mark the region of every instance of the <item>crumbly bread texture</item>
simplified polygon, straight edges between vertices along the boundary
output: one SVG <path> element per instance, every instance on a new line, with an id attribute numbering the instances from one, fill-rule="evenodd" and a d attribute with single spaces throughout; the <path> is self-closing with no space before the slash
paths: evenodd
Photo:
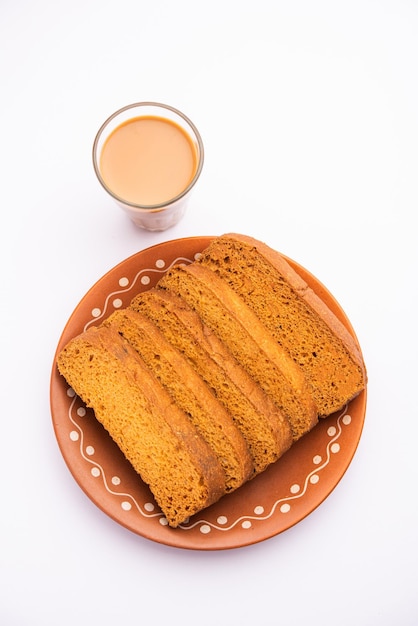
<path id="1" fill-rule="evenodd" d="M 280 254 L 261 242 L 250 237 L 236 234 L 227 234 L 213 241 L 200 257 L 199 263 L 213 272 L 233 289 L 262 322 L 280 346 L 287 351 L 303 371 L 308 381 L 320 416 L 326 416 L 340 409 L 363 389 L 366 383 L 366 372 L 362 356 L 357 342 L 340 321 Z"/>
<path id="2" fill-rule="evenodd" d="M 353 336 L 281 255 L 262 243 L 243 235 L 229 234 L 215 239 L 194 263 L 173 266 L 153 288 L 134 297 L 129 307 L 116 311 L 98 327 L 91 328 L 70 341 L 57 356 L 58 370 L 95 415 L 151 490 L 170 527 L 177 527 L 190 517 L 239 487 L 278 459 L 323 417 L 341 408 L 366 387 L 366 373 L 360 349 Z"/>
<path id="3" fill-rule="evenodd" d="M 182 297 L 199 315 L 203 321 L 220 339 L 241 365 L 249 374 L 275 402 L 281 411 L 289 421 L 295 441 L 312 429 L 317 422 L 317 411 L 305 378 L 301 370 L 293 360 L 272 338 L 270 334 L 254 313 L 236 293 L 220 278 L 205 266 L 194 263 L 187 266 L 175 266 L 158 283 L 159 288 L 168 290 Z"/>
<path id="4" fill-rule="evenodd" d="M 210 389 L 178 350 L 171 346 L 155 324 L 142 314 L 131 309 L 115 311 L 104 324 L 122 335 L 138 353 L 151 371 L 171 396 L 174 402 L 187 414 L 199 433 L 213 449 L 224 470 L 226 492 L 230 492 L 246 482 L 253 472 L 253 465 L 247 443 L 243 436 L 235 424 L 231 415 L 218 401 Z"/>
<path id="5" fill-rule="evenodd" d="M 58 354 L 58 367 L 60 372 L 86 404 L 94 409 L 96 418 L 105 428 L 150 489 L 171 526 L 176 527 L 189 516 L 216 501 L 225 493 L 225 476 L 218 459 L 212 449 L 197 432 L 186 414 L 177 407 L 170 396 L 151 373 L 133 348 L 116 332 L 108 328 L 92 328 L 74 339 Z"/>
<path id="6" fill-rule="evenodd" d="M 292 444 L 292 435 L 289 422 L 272 400 L 241 366 L 220 340 L 202 321 L 198 314 L 182 299 L 174 294 L 161 289 L 152 289 L 138 295 L 131 303 L 131 307 L 149 317 L 159 328 L 171 345 L 178 349 L 233 418 L 248 443 L 254 467 L 254 475 L 260 473 L 269 465 L 277 460 Z"/>

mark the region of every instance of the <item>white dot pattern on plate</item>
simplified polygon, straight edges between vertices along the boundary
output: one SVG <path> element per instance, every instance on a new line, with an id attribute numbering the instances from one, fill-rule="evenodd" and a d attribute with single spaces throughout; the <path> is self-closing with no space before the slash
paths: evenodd
<path id="1" fill-rule="evenodd" d="M 216 524 L 197 515 L 193 524 L 188 520 L 177 529 L 185 531 L 198 527 L 201 534 L 209 536 L 214 530 L 225 532 L 231 530 L 239 525 L 244 530 L 252 528 L 255 521 L 260 523 L 278 513 L 283 515 L 290 512 L 292 502 L 304 496 L 309 488 L 314 489 L 319 480 L 319 473 L 326 468 L 332 459 L 332 455 L 338 453 L 341 445 L 336 440 L 340 438 L 342 431 L 342 426 L 348 426 L 351 422 L 351 416 L 344 410 L 336 419 L 335 425 L 330 425 L 326 431 L 329 438 L 326 448 L 326 454 L 315 454 L 312 458 L 312 470 L 307 474 L 302 482 L 292 482 L 289 487 L 290 495 L 284 496 L 266 507 L 264 503 L 260 503 L 253 508 L 253 513 L 243 515 L 237 519 L 230 520 L 226 515 L 218 514 Z M 106 469 L 90 457 L 95 456 L 94 446 L 87 446 L 83 453 L 83 430 L 79 423 L 75 422 L 72 416 L 72 408 L 78 398 L 70 387 L 67 391 L 68 398 L 72 399 L 69 414 L 71 422 L 80 430 L 71 430 L 69 437 L 73 442 L 79 442 L 80 455 L 92 466 L 90 470 L 92 476 L 96 478 L 102 477 L 104 487 L 111 497 L 120 498 L 120 504 L 121 510 L 127 513 L 133 510 L 144 517 L 153 517 L 163 526 L 167 526 L 168 522 L 159 509 L 154 503 L 146 501 L 141 505 L 130 493 L 119 493 L 111 489 L 110 484 L 117 488 L 121 482 L 119 477 L 113 476 L 108 481 L 106 477 Z M 151 275 L 156 274 L 163 274 L 175 264 L 189 264 L 191 260 L 179 256 L 168 265 L 163 259 L 156 259 L 154 268 L 140 269 L 132 279 L 125 276 L 120 277 L 118 282 L 119 290 L 108 294 L 101 306 L 94 307 L 91 311 L 91 319 L 85 324 L 84 331 L 99 319 L 107 316 L 111 311 L 111 307 L 119 308 L 125 300 L 120 296 L 128 294 L 129 300 L 135 292 L 129 293 L 138 283 L 146 287 L 151 284 Z M 86 413 L 83 404 L 75 412 L 78 418 L 82 418 Z M 198 259 L 202 253 L 197 253 L 193 259 Z"/>
<path id="2" fill-rule="evenodd" d="M 207 534 L 211 532 L 211 529 L 210 525 L 206 524 L 202 524 L 200 527 L 200 532 L 203 534 Z"/>

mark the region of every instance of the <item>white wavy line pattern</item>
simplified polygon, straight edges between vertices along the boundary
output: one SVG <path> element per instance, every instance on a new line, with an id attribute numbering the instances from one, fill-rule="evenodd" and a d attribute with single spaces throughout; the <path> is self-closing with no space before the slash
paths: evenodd
<path id="1" fill-rule="evenodd" d="M 350 418 L 347 414 L 347 405 L 336 420 L 336 432 L 327 443 L 326 452 L 326 459 L 306 476 L 302 488 L 296 493 L 279 499 L 274 502 L 269 512 L 264 514 L 264 507 L 255 507 L 260 509 L 260 515 L 256 514 L 244 515 L 236 519 L 230 524 L 225 516 L 218 516 L 217 524 L 205 519 L 198 519 L 192 524 L 186 523 L 181 525 L 177 528 L 186 532 L 198 526 L 202 534 L 207 535 L 213 530 L 224 532 L 230 531 L 240 524 L 243 529 L 251 527 L 254 521 L 261 522 L 271 518 L 279 506 L 281 514 L 290 511 L 290 502 L 300 499 L 305 495 L 314 476 L 327 467 L 331 460 L 332 447 L 340 437 L 342 432 L 342 423 L 350 424 Z M 105 490 L 113 496 L 125 499 L 120 505 L 123 510 L 130 511 L 131 506 L 126 502 L 126 498 L 144 518 L 159 518 L 159 523 L 167 526 L 167 521 L 160 511 L 152 513 L 145 510 L 131 493 L 114 491 L 109 485 L 105 470 L 99 463 L 85 454 L 84 449 L 84 433 L 82 428 L 72 415 L 77 398 L 72 389 L 69 389 L 67 393 L 71 400 L 68 412 L 68 418 L 77 430 L 79 434 L 79 448 L 80 454 L 84 460 L 96 469 L 95 477 L 101 476 Z M 101 313 L 85 324 L 85 330 L 92 324 L 103 318 L 106 314 L 110 300 L 116 296 L 124 294 L 132 290 L 141 276 L 147 273 L 165 274 L 175 264 L 180 262 L 191 263 L 191 260 L 183 257 L 177 257 L 169 266 L 162 269 L 151 268 L 139 270 L 128 287 L 113 292 L 107 295 Z M 144 507 L 154 508 L 153 503 L 144 503 Z"/>

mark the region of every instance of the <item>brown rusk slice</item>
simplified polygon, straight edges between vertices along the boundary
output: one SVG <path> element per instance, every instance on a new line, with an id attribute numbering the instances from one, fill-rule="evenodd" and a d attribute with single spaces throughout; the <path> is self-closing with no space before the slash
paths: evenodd
<path id="1" fill-rule="evenodd" d="M 325 416 L 340 409 L 363 389 L 366 383 L 366 372 L 360 349 L 354 337 L 328 307 L 289 264 L 283 256 L 263 243 L 247 236 L 236 234 L 226 234 L 213 241 L 200 257 L 198 263 L 212 271 L 233 289 L 262 322 L 279 345 L 290 354 L 292 358 L 303 370 L 308 381 L 320 415 Z"/>
<path id="2" fill-rule="evenodd" d="M 109 433 L 134 468 L 151 489 L 170 526 L 176 527 L 196 512 L 218 500 L 225 492 L 225 475 L 212 449 L 198 433 L 186 414 L 177 407 L 169 395 L 127 341 L 111 328 L 92 328 L 81 335 L 71 340 L 61 352 L 57 360 L 59 371 L 84 402 L 93 409 L 97 419 Z"/>

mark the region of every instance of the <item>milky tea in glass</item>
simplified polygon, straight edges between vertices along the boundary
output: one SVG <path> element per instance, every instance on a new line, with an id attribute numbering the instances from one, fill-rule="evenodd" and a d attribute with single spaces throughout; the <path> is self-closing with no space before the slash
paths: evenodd
<path id="1" fill-rule="evenodd" d="M 203 145 L 199 134 L 192 122 L 176 109 L 156 103 L 139 103 L 124 108 L 117 112 L 106 121 L 97 134 L 93 148 L 93 160 L 96 173 L 102 185 L 138 226 L 150 230 L 163 230 L 177 223 L 184 214 L 188 197 L 201 171 L 203 163 Z"/>

